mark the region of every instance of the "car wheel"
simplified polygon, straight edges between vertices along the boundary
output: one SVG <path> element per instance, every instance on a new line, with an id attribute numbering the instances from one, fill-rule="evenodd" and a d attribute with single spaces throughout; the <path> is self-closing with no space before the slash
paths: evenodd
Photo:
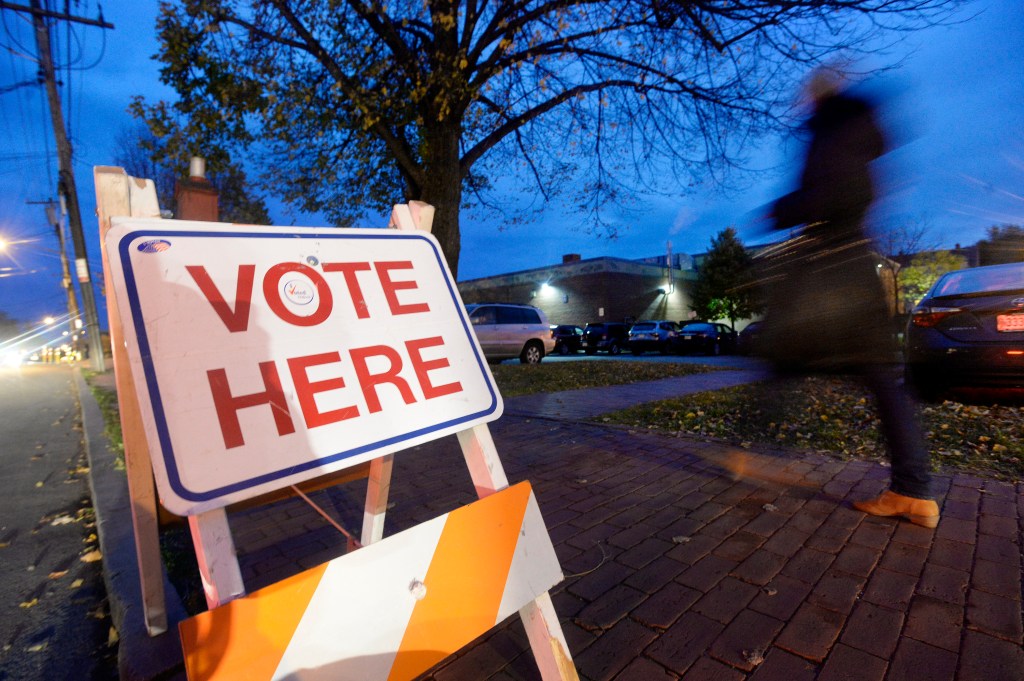
<path id="1" fill-rule="evenodd" d="M 644 350 L 636 348 L 633 348 L 631 351 L 634 356 L 641 356 L 644 352 Z"/>
<path id="2" fill-rule="evenodd" d="M 720 343 L 716 342 L 712 345 L 711 354 L 714 356 L 719 356 L 721 353 L 721 348 Z"/>
<path id="3" fill-rule="evenodd" d="M 520 355 L 520 362 L 524 364 L 536 364 L 540 363 L 544 355 L 542 346 L 537 341 L 532 341 L 527 343 Z"/>
<path id="4" fill-rule="evenodd" d="M 558 353 L 564 356 L 570 354 L 570 350 L 567 344 L 562 343 L 558 347 Z"/>
<path id="5" fill-rule="evenodd" d="M 622 351 L 620 346 L 616 343 L 613 343 L 608 350 L 611 355 L 619 355 Z"/>
<path id="6" fill-rule="evenodd" d="M 597 353 L 596 349 L 588 348 L 585 350 L 585 354 L 589 355 L 593 355 Z"/>

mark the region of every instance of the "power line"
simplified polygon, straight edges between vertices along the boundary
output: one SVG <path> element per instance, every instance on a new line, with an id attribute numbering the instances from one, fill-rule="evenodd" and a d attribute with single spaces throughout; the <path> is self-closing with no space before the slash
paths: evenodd
<path id="1" fill-rule="evenodd" d="M 49 18 L 95 26 L 108 29 L 114 29 L 114 25 L 104 21 L 101 7 L 98 14 L 98 18 L 94 20 L 83 17 L 74 16 L 67 13 L 56 12 L 33 5 L 29 6 L 12 3 L 5 0 L 0 0 L 0 9 L 9 9 L 19 12 L 27 13 L 42 18 Z"/>
<path id="2" fill-rule="evenodd" d="M 98 20 L 94 21 L 52 11 L 41 6 L 41 0 L 31 0 L 30 6 L 22 6 L 0 0 L 0 8 L 26 12 L 32 16 L 41 73 L 45 84 L 46 96 L 58 154 L 59 166 L 58 190 L 67 207 L 68 220 L 76 259 L 76 271 L 85 314 L 85 325 L 89 339 L 90 355 L 94 368 L 98 371 L 106 370 L 95 301 L 95 296 L 82 227 L 81 213 L 73 168 L 72 150 L 67 134 L 52 55 L 50 19 L 73 21 L 109 28 L 115 28 L 102 20 L 102 11 Z"/>

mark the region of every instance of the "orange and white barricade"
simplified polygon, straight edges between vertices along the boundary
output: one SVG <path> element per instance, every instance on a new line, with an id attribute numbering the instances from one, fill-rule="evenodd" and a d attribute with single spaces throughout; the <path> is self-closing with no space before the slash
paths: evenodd
<path id="1" fill-rule="evenodd" d="M 544 594 L 563 577 L 529 482 L 523 482 L 456 510 L 185 621 L 180 627 L 189 679 L 358 679 L 362 681 L 397 681 L 414 678 Z"/>

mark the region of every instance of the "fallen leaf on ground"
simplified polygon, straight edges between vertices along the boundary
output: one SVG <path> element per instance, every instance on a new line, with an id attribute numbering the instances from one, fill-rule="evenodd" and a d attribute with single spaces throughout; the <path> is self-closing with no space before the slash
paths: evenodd
<path id="1" fill-rule="evenodd" d="M 765 658 L 762 650 L 756 649 L 753 650 L 744 650 L 743 655 L 744 659 L 753 666 L 757 666 L 763 663 Z"/>
<path id="2" fill-rule="evenodd" d="M 89 563 L 98 561 L 102 559 L 102 553 L 98 550 L 94 550 L 80 556 L 80 560 L 83 562 Z"/>
<path id="3" fill-rule="evenodd" d="M 119 640 L 119 635 L 116 629 L 112 625 L 109 630 L 107 646 L 111 647 L 117 644 Z"/>
<path id="4" fill-rule="evenodd" d="M 27 652 L 40 652 L 46 649 L 47 645 L 44 641 L 44 643 L 34 645 L 27 648 L 26 649 Z"/>
<path id="5" fill-rule="evenodd" d="M 58 579 L 66 575 L 68 573 L 67 569 L 62 571 L 55 571 L 50 573 L 49 576 L 50 579 Z"/>
<path id="6" fill-rule="evenodd" d="M 38 604 L 38 598 L 33 598 L 32 600 L 20 603 L 19 607 L 27 609 L 33 607 Z"/>
<path id="7" fill-rule="evenodd" d="M 84 579 L 76 579 L 70 584 L 69 588 L 74 589 L 81 587 L 84 583 Z"/>
<path id="8" fill-rule="evenodd" d="M 687 536 L 672 536 L 672 542 L 676 544 L 680 544 L 687 543 L 692 539 Z"/>
<path id="9" fill-rule="evenodd" d="M 50 524 L 52 526 L 58 526 L 68 524 L 75 522 L 75 519 L 67 515 L 62 515 L 54 519 Z"/>

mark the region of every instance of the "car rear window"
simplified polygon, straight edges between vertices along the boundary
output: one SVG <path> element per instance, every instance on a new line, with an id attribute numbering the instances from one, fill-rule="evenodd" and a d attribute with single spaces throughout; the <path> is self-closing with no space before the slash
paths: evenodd
<path id="1" fill-rule="evenodd" d="M 681 327 L 681 331 L 692 332 L 710 332 L 714 331 L 714 327 L 710 324 L 704 323 L 688 323 Z"/>
<path id="2" fill-rule="evenodd" d="M 638 323 L 633 325 L 632 330 L 642 331 L 653 330 L 657 326 L 653 323 Z"/>
<path id="3" fill-rule="evenodd" d="M 1013 263 L 1004 265 L 968 269 L 947 273 L 936 283 L 930 296 L 949 296 L 979 293 L 1024 289 L 1024 263 Z"/>

